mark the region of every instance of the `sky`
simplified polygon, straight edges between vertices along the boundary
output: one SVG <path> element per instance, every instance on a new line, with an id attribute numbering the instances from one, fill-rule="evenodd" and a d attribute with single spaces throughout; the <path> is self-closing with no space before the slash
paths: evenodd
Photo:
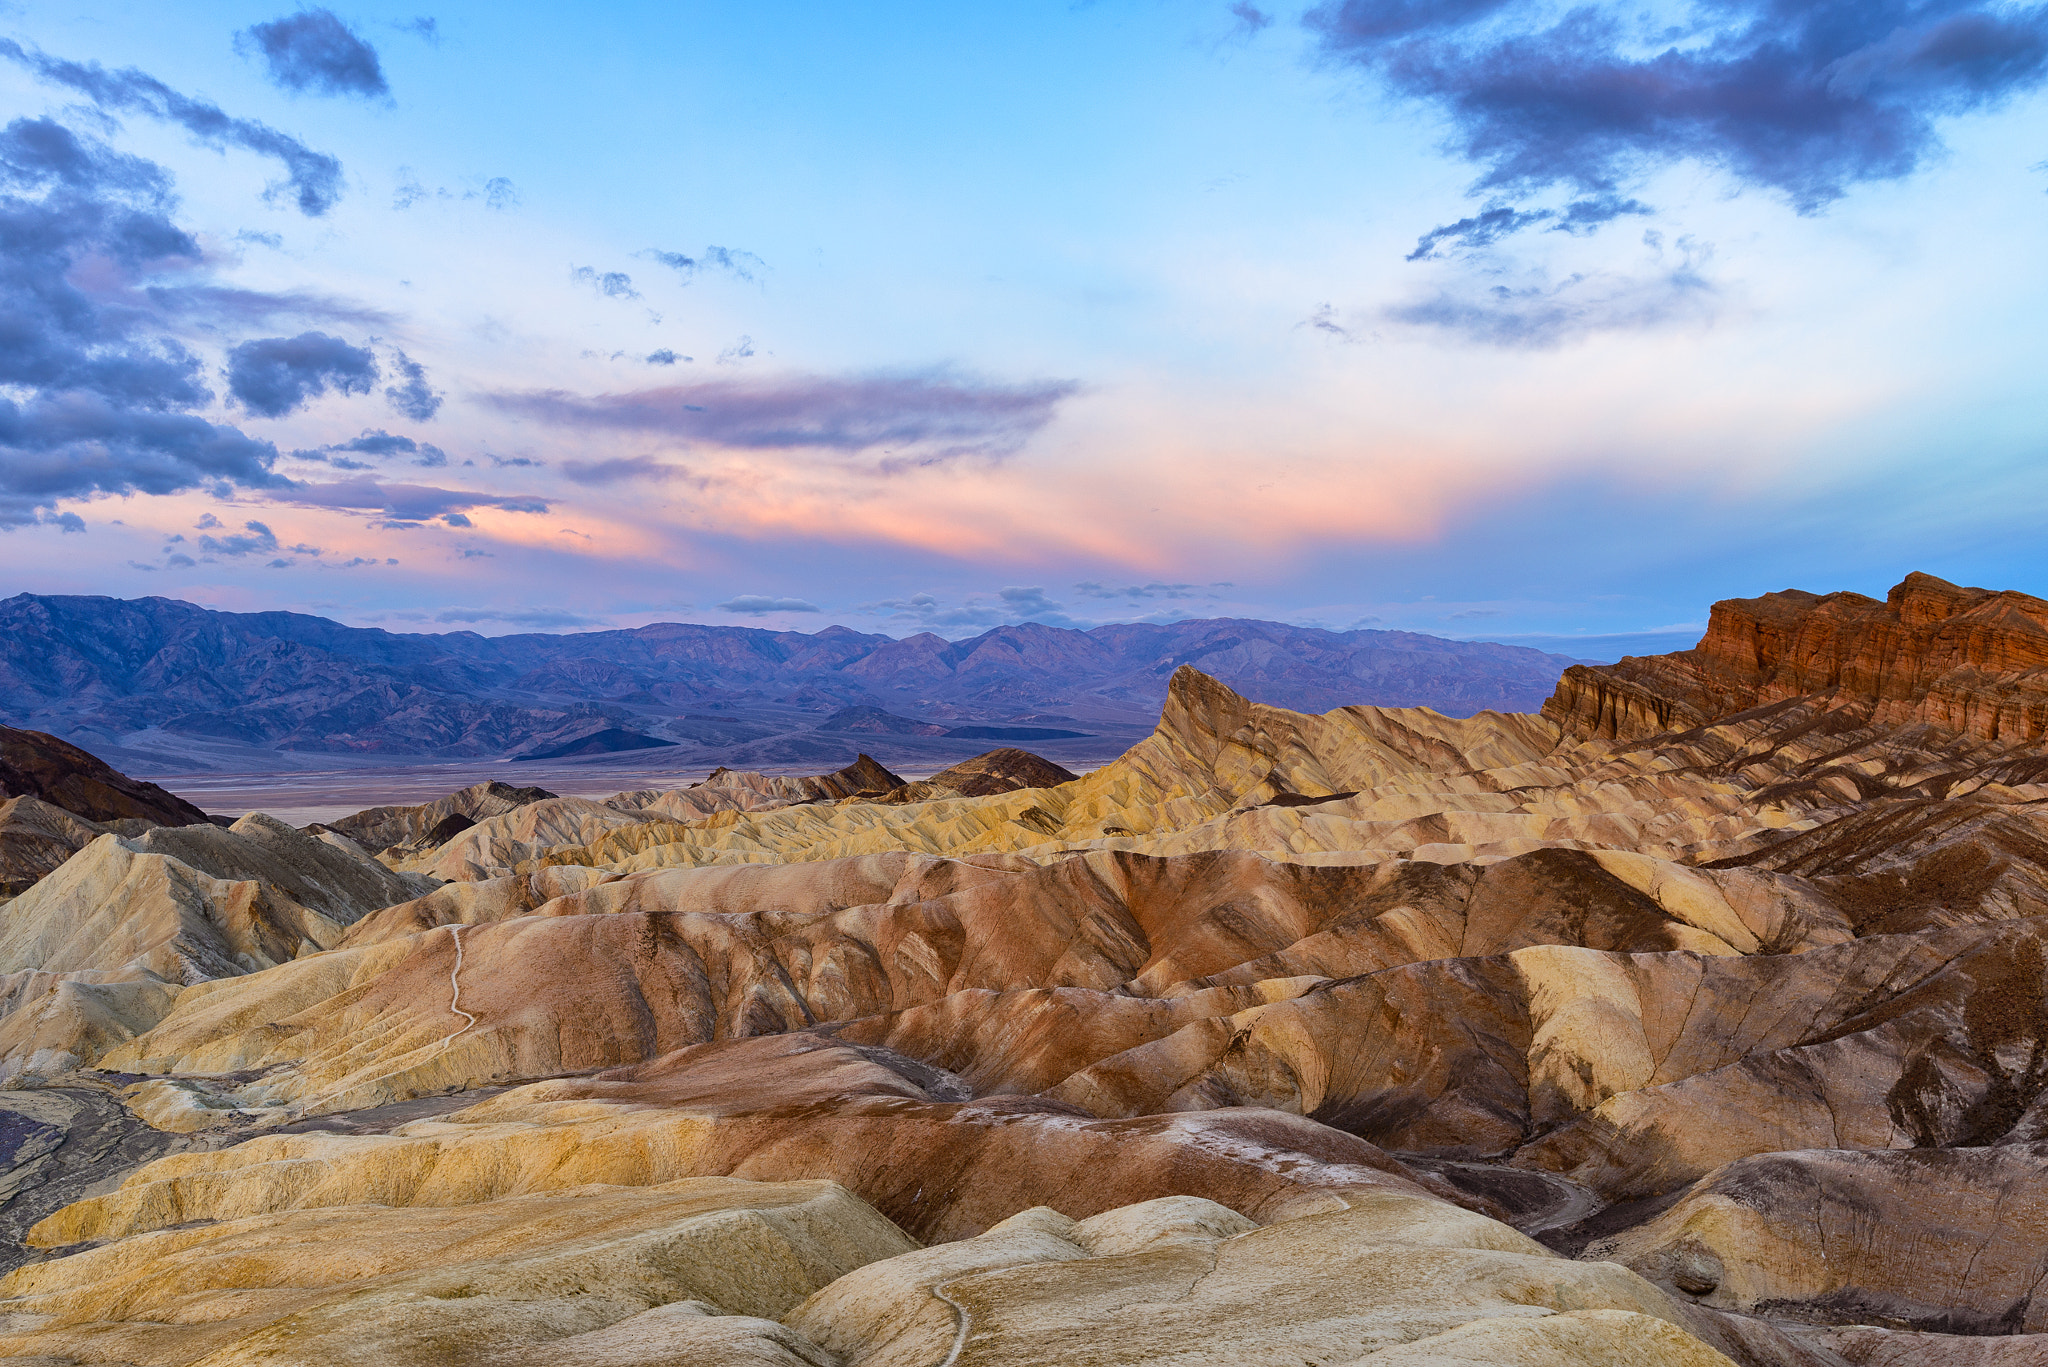
<path id="1" fill-rule="evenodd" d="M 1094 623 L 1222 616 L 1526 642 L 1598 658 L 1601 644 L 1687 645 L 1714 600 L 1791 587 L 1881 594 L 1908 571 L 2047 594 L 2048 6 L 1953 0 L 1752 0 L 1570 6 L 1519 0 L 1333 0 L 1329 3 L 653 4 L 153 5 L 77 1 L 0 7 L 0 590 L 174 597 L 234 611 L 289 609 L 398 630 L 576 630 L 668 620 L 963 637 L 1005 622 Z"/>

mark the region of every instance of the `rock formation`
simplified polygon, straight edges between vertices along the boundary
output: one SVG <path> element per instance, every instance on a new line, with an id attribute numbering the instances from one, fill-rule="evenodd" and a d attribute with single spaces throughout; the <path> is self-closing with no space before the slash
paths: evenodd
<path id="1" fill-rule="evenodd" d="M 1348 707 L 1313 716 L 1256 703 L 1184 666 L 1148 739 L 1083 778 L 1009 750 L 908 785 L 871 760 L 810 780 L 726 771 L 695 787 L 590 800 L 479 787 L 427 807 L 366 813 L 310 835 L 267 820 L 97 835 L 0 913 L 0 1065 L 65 1097 L 92 1091 L 158 1136 L 113 1185 L 39 1187 L 61 1127 L 20 1111 L 24 1250 L 0 1292 L 0 1353 L 70 1362 L 893 1363 L 1494 1363 L 2000 1367 L 2039 1359 L 2048 1194 L 2048 756 L 2025 728 L 2031 601 L 1913 578 L 1891 602 L 1791 594 L 1720 607 L 1699 650 L 1568 675 L 1544 716 Z"/>
<path id="2" fill-rule="evenodd" d="M 206 813 L 154 784 L 132 780 L 80 748 L 45 733 L 0 726 L 0 797 L 32 797 L 96 823 L 129 820 L 176 826 L 207 823 Z"/>
<path id="3" fill-rule="evenodd" d="M 2002 744 L 2030 744 L 2048 736 L 2048 601 L 2017 592 L 1965 588 L 1916 572 L 1892 589 L 1883 603 L 1849 591 L 1819 595 L 1796 590 L 1716 603 L 1698 647 L 1666 656 L 1626 659 L 1616 666 L 1568 669 L 1543 713 L 1581 735 L 1637 739 L 1667 731 L 1684 730 L 1790 698 L 1815 701 L 1826 711 L 1844 710 L 1863 723 L 1895 728 L 1919 724 Z"/>

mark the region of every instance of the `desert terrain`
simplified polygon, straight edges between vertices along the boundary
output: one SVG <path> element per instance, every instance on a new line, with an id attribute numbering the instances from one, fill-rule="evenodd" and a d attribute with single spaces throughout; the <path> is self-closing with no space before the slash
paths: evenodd
<path id="1" fill-rule="evenodd" d="M 2019 1367 L 2048 1357 L 2048 733 L 2048 601 L 1912 575 L 1880 599 L 1793 591 L 1719 603 L 1696 649 L 1565 670 L 1538 711 L 1274 707 L 1182 662 L 1148 735 L 1082 774 L 1022 740 L 906 778 L 870 752 L 804 776 L 726 767 L 693 784 L 562 795 L 527 764 L 439 795 L 296 824 L 256 809 L 230 822 L 35 729 L 0 733 L 0 1240 L 0 1355 L 40 1364 L 805 1364 L 812 1367 L 1116 1364 Z"/>

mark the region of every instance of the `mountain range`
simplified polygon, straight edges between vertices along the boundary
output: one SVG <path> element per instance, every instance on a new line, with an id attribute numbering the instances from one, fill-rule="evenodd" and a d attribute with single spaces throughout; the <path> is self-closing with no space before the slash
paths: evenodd
<path id="1" fill-rule="evenodd" d="M 143 771 L 322 765 L 357 759 L 561 758 L 673 745 L 676 764 L 835 767 L 867 749 L 895 762 L 945 764 L 985 749 L 987 740 L 1040 744 L 1066 761 L 1108 759 L 1148 731 L 1174 669 L 1190 663 L 1263 701 L 1314 712 L 1352 703 L 1431 707 L 1449 715 L 1535 709 L 1573 660 L 1525 648 L 1376 630 L 1337 632 L 1234 618 L 1075 629 L 1028 623 L 1002 627 L 956 643 L 927 632 L 900 639 L 833 626 L 815 633 L 673 623 L 582 634 L 395 633 L 292 612 L 226 613 L 171 599 L 22 595 L 0 602 L 0 713 L 10 724 L 52 733 Z"/>

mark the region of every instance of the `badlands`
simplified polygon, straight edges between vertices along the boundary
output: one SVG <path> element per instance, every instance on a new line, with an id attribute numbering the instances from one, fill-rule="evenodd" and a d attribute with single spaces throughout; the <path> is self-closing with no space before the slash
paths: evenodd
<path id="1" fill-rule="evenodd" d="M 40 1364 L 763 1364 L 876 1367 L 1063 1364 L 2014 1367 L 2048 1361 L 2048 601 L 1912 575 L 1886 599 L 1789 592 L 1718 604 L 1696 649 L 1567 671 L 1539 715 L 1348 707 L 1313 716 L 1258 704 L 1183 666 L 1151 736 L 1086 776 L 1004 749 L 908 785 L 873 760 L 807 780 L 724 771 L 693 787 L 583 800 L 495 783 L 301 830 L 258 813 L 225 826 L 71 752 L 94 784 L 9 767 L 0 848 L 13 897 L 0 911 L 0 1356 Z"/>

